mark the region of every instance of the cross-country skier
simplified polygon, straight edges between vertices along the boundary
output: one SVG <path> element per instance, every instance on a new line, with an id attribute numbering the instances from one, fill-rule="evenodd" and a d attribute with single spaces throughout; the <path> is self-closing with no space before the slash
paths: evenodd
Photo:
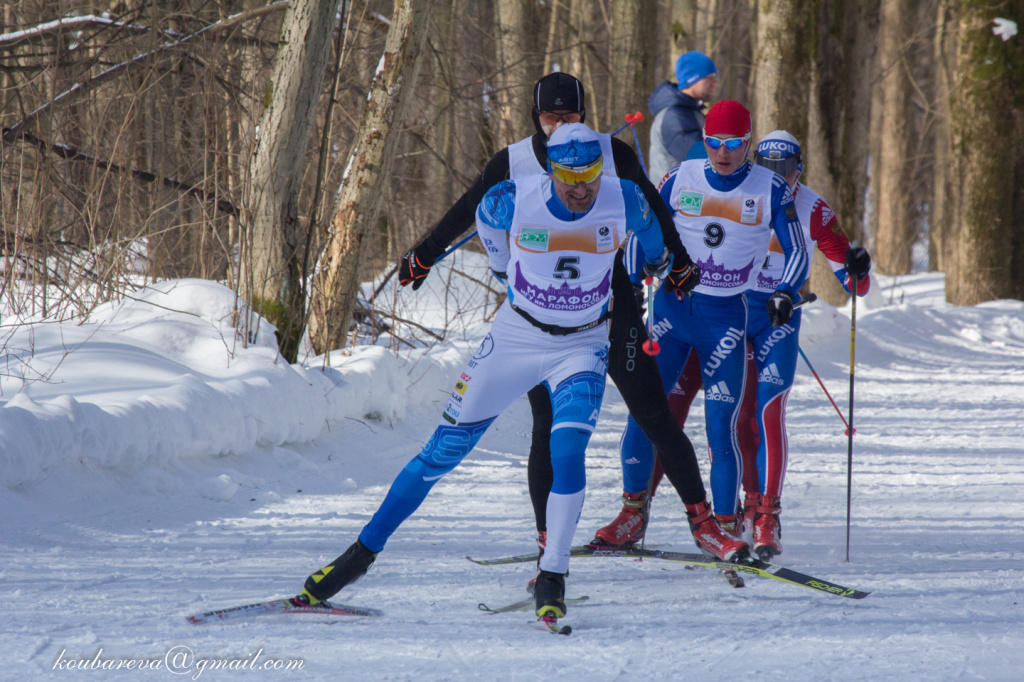
<path id="1" fill-rule="evenodd" d="M 670 263 L 658 226 L 642 193 L 634 183 L 602 174 L 604 155 L 600 137 L 580 122 L 560 127 L 552 136 L 547 149 L 549 173 L 530 175 L 502 182 L 488 190 L 477 210 L 477 227 L 496 277 L 507 283 L 508 295 L 482 344 L 458 378 L 439 425 L 425 446 L 397 477 L 380 508 L 345 553 L 307 579 L 299 598 L 314 604 L 327 599 L 365 572 L 402 522 L 416 510 L 436 482 L 461 462 L 500 413 L 530 388 L 539 384 L 549 389 L 553 408 L 551 439 L 553 483 L 547 502 L 547 543 L 535 589 L 537 618 L 565 616 L 564 589 L 572 538 L 582 509 L 585 485 L 584 453 L 599 414 L 603 397 L 609 343 L 605 325 L 612 300 L 611 279 L 619 248 L 631 231 L 650 256 L 645 265 L 648 272 L 661 273 Z"/>
<path id="2" fill-rule="evenodd" d="M 755 554 L 766 560 L 782 553 L 780 514 L 782 489 L 788 462 L 788 439 L 786 431 L 786 402 L 794 380 L 801 317 L 799 309 L 790 322 L 777 329 L 771 326 L 766 309 L 767 298 L 777 285 L 784 262 L 778 240 L 772 239 L 764 264 L 747 295 L 748 303 L 748 354 L 747 383 L 738 421 L 737 438 L 743 461 L 742 536 L 754 546 Z M 817 246 L 846 290 L 851 291 L 853 275 L 858 279 L 858 296 L 865 296 L 870 286 L 870 255 L 861 247 L 851 247 L 831 208 L 823 198 L 798 181 L 803 168 L 800 144 L 789 132 L 778 130 L 764 136 L 755 150 L 753 162 L 781 174 L 792 189 L 798 216 L 808 251 Z M 670 406 L 680 426 L 684 426 L 691 404 L 702 385 L 699 360 L 692 354 L 669 397 Z M 656 471 L 651 495 L 661 477 Z"/>
<path id="3" fill-rule="evenodd" d="M 662 454 L 666 474 L 686 506 L 699 546 L 722 559 L 732 559 L 745 545 L 730 540 L 721 530 L 710 511 L 693 446 L 672 417 L 665 396 L 654 388 L 660 380 L 655 360 L 641 352 L 642 344 L 647 338 L 642 315 L 625 268 L 617 258 L 612 280 L 612 289 L 615 300 L 612 313 L 608 372 L 642 431 L 648 436 Z M 446 247 L 471 226 L 473 213 L 487 189 L 501 181 L 544 172 L 546 166 L 548 137 L 563 124 L 585 121 L 585 94 L 582 84 L 570 74 L 552 73 L 540 79 L 533 89 L 533 118 L 537 133 L 500 151 L 489 161 L 477 182 L 458 200 L 421 244 L 404 256 L 400 270 L 400 283 L 418 288 Z M 683 295 L 695 287 L 700 275 L 680 242 L 670 212 L 646 175 L 634 151 L 625 143 L 606 134 L 597 133 L 605 157 L 604 172 L 633 182 L 640 188 L 660 226 L 665 244 L 673 257 L 673 264 L 665 285 Z M 528 465 L 529 490 L 537 524 L 539 550 L 545 551 L 547 497 L 552 481 L 550 442 L 552 423 L 551 395 L 547 386 L 536 386 L 528 394 L 533 415 L 533 433 Z"/>
<path id="4" fill-rule="evenodd" d="M 747 304 L 744 294 L 761 265 L 774 233 L 785 256 L 777 285 L 762 304 L 772 324 L 778 326 L 791 322 L 798 292 L 807 275 L 808 259 L 790 188 L 781 176 L 747 161 L 751 126 L 749 111 L 739 102 L 724 99 L 709 110 L 704 127 L 704 140 L 709 159 L 685 161 L 670 172 L 659 190 L 671 210 L 684 247 L 697 258 L 702 280 L 686 300 L 665 289 L 659 290 L 652 305 L 662 351 L 657 359 L 665 392 L 671 391 L 693 348 L 698 353 L 705 390 L 706 425 L 712 458 L 711 481 L 715 513 L 721 526 L 737 535 L 737 502 L 742 465 L 736 439 L 738 413 L 745 385 Z M 651 445 L 630 416 L 621 444 L 624 483 L 624 507 L 614 522 L 596 532 L 593 545 L 632 544 L 643 537 L 646 527 L 645 509 L 654 462 Z"/>
<path id="5" fill-rule="evenodd" d="M 786 403 L 794 378 L 798 354 L 798 340 L 801 318 L 799 309 L 791 321 L 777 328 L 773 327 L 764 309 L 766 301 L 782 277 L 783 259 L 777 240 L 772 240 L 768 255 L 747 296 L 750 307 L 747 330 L 751 345 L 753 370 L 756 374 L 756 399 L 745 400 L 746 420 L 741 416 L 741 449 L 744 460 L 743 534 L 751 535 L 755 553 L 765 560 L 782 553 L 780 520 L 781 497 L 788 460 L 788 440 L 786 430 Z M 754 163 L 782 175 L 792 189 L 798 217 L 803 228 L 808 256 L 815 245 L 848 293 L 857 279 L 857 295 L 865 296 L 870 286 L 870 254 L 862 247 L 851 247 L 831 208 L 822 197 L 798 181 L 803 168 L 800 144 L 788 131 L 776 130 L 764 136 L 755 149 Z"/>
<path id="6" fill-rule="evenodd" d="M 718 83 L 716 66 L 708 56 L 698 51 L 691 51 L 680 55 L 675 64 L 676 82 L 666 81 L 657 86 L 649 98 L 648 107 L 654 118 L 651 129 L 649 151 L 650 177 L 654 183 L 660 183 L 669 170 L 688 158 L 691 148 L 703 146 L 702 134 L 705 102 L 712 97 Z"/>

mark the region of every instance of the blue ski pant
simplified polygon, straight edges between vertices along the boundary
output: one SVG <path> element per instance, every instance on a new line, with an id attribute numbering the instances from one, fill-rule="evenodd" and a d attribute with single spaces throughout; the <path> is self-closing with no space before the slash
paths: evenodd
<path id="1" fill-rule="evenodd" d="M 453 469 L 465 458 L 494 420 L 513 401 L 539 383 L 549 388 L 554 419 L 551 435 L 553 484 L 547 507 L 548 526 L 546 550 L 540 567 L 564 574 L 568 568 L 570 546 L 582 510 L 585 486 L 584 454 L 599 415 L 604 393 L 608 351 L 608 333 L 605 325 L 569 336 L 554 336 L 536 329 L 514 312 L 506 303 L 500 310 L 491 329 L 455 384 L 441 421 L 422 451 L 410 461 L 393 483 L 379 509 L 359 535 L 368 550 L 379 552 L 402 522 L 418 508 L 437 481 Z"/>

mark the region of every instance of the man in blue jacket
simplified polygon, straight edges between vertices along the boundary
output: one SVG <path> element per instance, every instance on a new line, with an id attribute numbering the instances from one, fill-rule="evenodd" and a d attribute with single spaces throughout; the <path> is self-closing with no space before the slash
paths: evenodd
<path id="1" fill-rule="evenodd" d="M 689 51 L 678 58 L 675 69 L 677 82 L 665 81 L 656 88 L 649 99 L 648 108 L 654 118 L 650 136 L 650 179 L 657 186 L 669 170 L 687 158 L 688 151 L 695 144 L 702 148 L 704 117 L 702 111 L 705 102 L 711 98 L 718 84 L 715 64 L 709 57 L 699 51 Z"/>

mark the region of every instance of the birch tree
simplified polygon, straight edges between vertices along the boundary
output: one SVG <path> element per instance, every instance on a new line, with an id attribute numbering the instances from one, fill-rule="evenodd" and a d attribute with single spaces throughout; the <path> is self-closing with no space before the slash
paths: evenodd
<path id="1" fill-rule="evenodd" d="M 250 163 L 247 209 L 249 214 L 248 241 L 244 255 L 241 281 L 244 296 L 256 310 L 277 324 L 282 355 L 294 361 L 298 340 L 295 330 L 300 329 L 304 315 L 301 280 L 303 269 L 301 261 L 304 241 L 299 218 L 299 197 L 307 147 L 314 125 L 327 67 L 338 0 L 311 0 L 291 4 L 284 17 L 273 77 L 270 102 L 260 121 L 260 135 Z"/>
<path id="2" fill-rule="evenodd" d="M 390 174 L 406 108 L 412 97 L 424 44 L 432 0 L 395 0 L 391 21 L 377 73 L 371 85 L 363 117 L 335 205 L 334 215 L 328 231 L 321 240 L 325 245 L 315 276 L 311 303 L 310 336 L 315 352 L 322 353 L 344 345 L 362 274 L 361 266 L 371 230 L 376 221 Z"/>

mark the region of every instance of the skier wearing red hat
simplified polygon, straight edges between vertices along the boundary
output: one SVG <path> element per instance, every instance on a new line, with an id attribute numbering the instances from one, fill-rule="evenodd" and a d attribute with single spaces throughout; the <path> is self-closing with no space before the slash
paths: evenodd
<path id="1" fill-rule="evenodd" d="M 664 391 L 669 393 L 682 372 L 692 348 L 697 351 L 704 388 L 706 425 L 712 462 L 711 481 L 714 515 L 722 527 L 735 533 L 738 529 L 737 504 L 742 465 L 737 439 L 737 420 L 745 386 L 747 303 L 744 294 L 758 274 L 773 234 L 784 252 L 784 265 L 777 285 L 764 305 L 774 327 L 788 323 L 808 271 L 808 259 L 791 189 L 783 177 L 746 159 L 750 146 L 751 119 L 748 109 L 732 99 L 715 103 L 706 116 L 703 135 L 708 158 L 686 161 L 669 172 L 659 192 L 671 211 L 681 241 L 701 269 L 700 284 L 685 298 L 662 287 L 652 304 L 655 334 L 662 348 L 658 360 Z M 595 533 L 594 546 L 629 546 L 644 537 L 647 518 L 648 489 L 654 464 L 653 447 L 630 416 L 621 444 L 624 485 L 624 506 L 618 518 Z M 627 260 L 632 264 L 631 252 L 643 262 L 642 246 L 634 242 L 627 243 Z M 689 514 L 692 529 L 713 512 L 703 508 L 697 515 Z"/>

